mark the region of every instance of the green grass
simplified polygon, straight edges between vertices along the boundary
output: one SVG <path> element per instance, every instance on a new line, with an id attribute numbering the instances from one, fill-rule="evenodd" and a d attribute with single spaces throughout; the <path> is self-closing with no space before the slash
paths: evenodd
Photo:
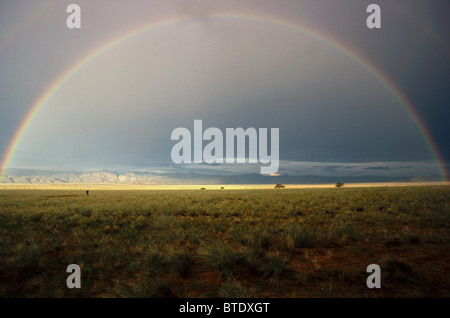
<path id="1" fill-rule="evenodd" d="M 221 276 L 229 277 L 233 275 L 235 267 L 242 259 L 242 257 L 240 253 L 234 251 L 230 245 L 223 241 L 219 240 L 218 242 L 205 244 L 199 251 L 199 255 L 203 257 L 205 265 L 210 268 L 219 271 Z"/>
<path id="2" fill-rule="evenodd" d="M 446 186 L 320 189 L 288 189 L 280 190 L 222 190 L 218 191 L 182 190 L 129 190 L 92 190 L 87 198 L 81 190 L 0 190 L 0 297 L 189 297 L 222 296 L 245 297 L 249 295 L 266 297 L 321 296 L 325 290 L 327 296 L 388 297 L 402 294 L 397 288 L 412 288 L 410 295 L 449 297 L 450 291 L 445 286 L 450 282 L 443 257 L 448 257 L 450 248 L 450 188 Z M 365 287 L 361 273 L 368 264 L 378 262 L 386 269 L 386 289 L 375 295 Z M 80 265 L 82 272 L 82 289 L 70 290 L 65 286 L 67 266 L 73 263 Z M 403 253 L 406 261 L 381 263 L 385 254 Z M 336 279 L 331 273 L 338 269 L 346 280 Z M 414 264 L 416 257 L 422 257 L 419 265 Z M 276 277 L 279 287 L 274 288 L 273 281 Z M 436 268 L 436 273 L 428 273 L 432 268 Z"/>
<path id="3" fill-rule="evenodd" d="M 286 245 L 289 245 L 289 243 L 295 247 L 305 248 L 309 248 L 313 247 L 317 239 L 317 234 L 310 225 L 307 225 L 295 223 L 289 223 L 286 227 L 287 241 Z"/>

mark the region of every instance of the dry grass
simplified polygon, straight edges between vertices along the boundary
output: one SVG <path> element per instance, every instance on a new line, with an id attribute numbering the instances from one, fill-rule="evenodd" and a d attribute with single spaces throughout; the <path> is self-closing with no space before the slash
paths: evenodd
<path id="1" fill-rule="evenodd" d="M 450 297 L 450 186 L 309 188 L 305 189 L 257 189 L 209 191 L 191 190 L 148 190 L 132 188 L 111 190 L 91 185 L 89 198 L 85 195 L 86 185 L 82 188 L 73 185 L 66 189 L 0 189 L 0 297 L 248 297 L 421 297 Z M 382 289 L 372 291 L 366 287 L 366 266 L 375 263 L 382 267 Z M 82 272 L 82 289 L 70 290 L 65 286 L 67 266 L 73 263 L 80 265 Z"/>

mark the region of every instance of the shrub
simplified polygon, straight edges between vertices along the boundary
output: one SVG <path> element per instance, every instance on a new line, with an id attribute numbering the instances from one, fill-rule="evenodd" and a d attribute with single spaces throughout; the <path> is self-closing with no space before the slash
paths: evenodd
<path id="1" fill-rule="evenodd" d="M 192 256 L 185 250 L 180 250 L 182 251 L 171 251 L 169 252 L 169 256 L 167 258 L 168 264 L 171 270 L 177 273 L 182 277 L 188 277 L 191 271 L 194 260 Z"/>
<path id="2" fill-rule="evenodd" d="M 287 238 L 291 238 L 284 241 L 286 246 L 292 245 L 289 240 L 293 241 L 295 247 L 302 248 L 308 248 L 313 247 L 317 239 L 316 235 L 310 226 L 306 225 L 302 225 L 294 223 L 289 225 L 286 229 Z"/>
<path id="3" fill-rule="evenodd" d="M 146 226 L 147 222 L 145 217 L 141 215 L 140 216 L 136 218 L 136 219 L 133 223 L 133 228 L 138 230 L 144 228 Z"/>
<path id="4" fill-rule="evenodd" d="M 158 248 L 156 247 L 157 248 L 152 248 L 146 253 L 145 258 L 151 271 L 155 272 L 161 268 L 164 262 L 164 255 L 160 252 Z"/>
<path id="5" fill-rule="evenodd" d="M 278 276 L 280 275 L 288 269 L 287 262 L 288 264 L 288 257 L 284 255 L 283 255 L 278 251 L 274 251 L 269 253 L 267 257 L 264 260 L 264 272 L 263 276 L 269 276 L 267 275 Z"/>
<path id="6" fill-rule="evenodd" d="M 236 264 L 240 262 L 242 259 L 241 255 L 233 250 L 228 244 L 222 241 L 218 241 L 216 244 L 205 246 L 200 250 L 200 254 L 205 258 L 206 264 L 209 267 L 215 269 L 219 271 L 221 275 L 226 276 L 232 276 L 234 272 L 234 268 Z"/>

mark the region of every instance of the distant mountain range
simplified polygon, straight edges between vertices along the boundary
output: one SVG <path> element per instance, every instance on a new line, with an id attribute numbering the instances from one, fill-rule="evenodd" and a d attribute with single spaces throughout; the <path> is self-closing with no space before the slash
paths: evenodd
<path id="1" fill-rule="evenodd" d="M 139 171 L 120 172 L 103 170 L 104 171 L 57 171 L 26 169 L 9 169 L 1 182 L 6 183 L 85 183 L 108 184 L 112 183 L 157 185 L 160 184 L 274 184 L 278 183 L 287 184 L 324 184 L 340 182 L 349 183 L 380 182 L 423 182 L 440 181 L 439 176 L 419 177 L 395 177 L 373 176 L 349 176 L 343 177 L 325 176 L 293 176 L 289 175 L 271 176 L 265 176 L 258 174 L 223 175 L 192 172 L 181 173 L 179 172 L 170 172 L 162 173 Z"/>

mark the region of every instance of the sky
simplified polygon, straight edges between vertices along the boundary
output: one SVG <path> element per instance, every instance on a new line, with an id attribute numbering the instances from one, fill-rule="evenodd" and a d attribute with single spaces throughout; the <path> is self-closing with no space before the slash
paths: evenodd
<path id="1" fill-rule="evenodd" d="M 215 126 L 225 133 L 226 128 L 279 128 L 279 174 L 418 176 L 448 175 L 450 158 L 449 127 L 450 21 L 450 2 L 443 0 L 426 1 L 294 0 L 177 1 L 73 0 L 69 1 L 55 0 L 42 1 L 2 0 L 0 4 L 0 151 L 3 168 L 72 169 L 117 169 L 159 171 L 227 171 L 235 173 L 258 172 L 260 165 L 237 164 L 217 165 L 175 165 L 171 158 L 171 149 L 177 142 L 170 139 L 173 129 L 184 127 L 193 132 L 194 120 L 202 119 L 204 129 Z M 381 29 L 368 29 L 366 7 L 375 2 L 381 7 Z M 68 29 L 66 8 L 73 2 L 81 7 L 81 29 Z M 26 126 L 21 125 L 36 104 L 40 108 Z"/>

